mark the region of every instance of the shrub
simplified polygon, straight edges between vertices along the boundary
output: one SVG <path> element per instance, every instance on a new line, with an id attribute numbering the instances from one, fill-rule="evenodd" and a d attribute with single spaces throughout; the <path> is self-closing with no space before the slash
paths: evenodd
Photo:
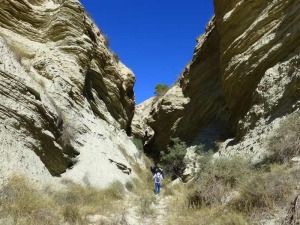
<path id="1" fill-rule="evenodd" d="M 155 88 L 155 93 L 153 93 L 157 96 L 162 96 L 169 90 L 169 86 L 166 84 L 157 84 Z"/>
<path id="2" fill-rule="evenodd" d="M 143 144 L 142 140 L 141 140 L 137 138 L 133 138 L 132 141 L 135 145 L 138 150 L 143 151 Z"/>
<path id="3" fill-rule="evenodd" d="M 134 187 L 134 185 L 132 181 L 127 181 L 125 184 L 126 189 L 131 192 L 133 191 Z"/>
<path id="4" fill-rule="evenodd" d="M 212 205 L 222 204 L 224 197 L 227 194 L 241 182 L 248 177 L 251 172 L 250 164 L 242 158 L 224 158 L 212 159 L 212 152 L 208 152 L 203 154 L 200 158 L 198 163 L 200 168 L 195 172 L 196 183 L 193 192 L 189 195 L 188 200 L 190 207 L 213 206 Z"/>
<path id="5" fill-rule="evenodd" d="M 181 177 L 186 167 L 186 162 L 184 158 L 186 154 L 186 151 L 187 147 L 186 143 L 182 141 L 178 138 L 173 138 L 171 139 L 172 143 L 166 148 L 168 149 L 164 152 L 163 150 L 161 153 L 161 165 L 165 170 L 166 174 L 167 174 L 171 175 L 172 179 L 174 179 L 178 177 Z"/>
<path id="6" fill-rule="evenodd" d="M 264 209 L 269 211 L 275 207 L 275 205 L 286 204 L 289 202 L 288 197 L 291 193 L 291 189 L 294 185 L 292 180 L 296 180 L 291 173 L 290 175 L 283 169 L 277 169 L 268 173 L 260 173 L 253 177 L 240 186 L 240 195 L 235 198 L 232 202 L 233 206 L 238 210 L 242 212 L 251 212 L 255 209 Z"/>
<path id="7" fill-rule="evenodd" d="M 273 162 L 277 162 L 281 163 L 285 162 L 289 160 L 293 157 L 299 155 L 300 155 L 300 113 L 296 113 L 291 115 L 290 115 L 281 123 L 279 128 L 276 130 L 276 134 L 269 140 L 269 152 L 270 152 L 272 156 Z"/>

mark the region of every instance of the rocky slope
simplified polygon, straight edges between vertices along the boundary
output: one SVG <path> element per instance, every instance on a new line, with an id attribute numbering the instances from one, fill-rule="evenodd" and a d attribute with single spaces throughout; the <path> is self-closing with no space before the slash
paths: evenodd
<path id="1" fill-rule="evenodd" d="M 0 61 L 0 149 L 1 158 L 0 173 L 0 181 L 4 181 L 13 172 L 22 172 L 38 180 L 49 180 L 60 176 L 80 182 L 104 187 L 116 178 L 124 182 L 132 176 L 129 163 L 124 156 L 136 156 L 137 152 L 135 147 L 127 136 L 131 131 L 130 127 L 134 109 L 134 98 L 133 87 L 135 80 L 133 73 L 119 61 L 118 57 L 109 50 L 107 39 L 87 15 L 79 1 L 75 0 L 9 0 L 0 2 L 0 46 L 1 50 Z"/>
<path id="2" fill-rule="evenodd" d="M 222 0 L 214 0 L 215 15 L 206 27 L 206 32 L 197 39 L 197 45 L 192 59 L 179 79 L 166 95 L 155 102 L 149 114 L 143 115 L 145 123 L 153 129 L 155 134 L 152 139 L 154 149 L 167 145 L 171 137 L 178 137 L 192 144 L 205 143 L 207 149 L 212 148 L 220 150 L 220 154 L 240 154 L 259 157 L 263 151 L 266 139 L 284 116 L 299 110 L 300 104 L 300 2 L 296 0 L 277 1 L 271 0 L 264 1 Z"/>

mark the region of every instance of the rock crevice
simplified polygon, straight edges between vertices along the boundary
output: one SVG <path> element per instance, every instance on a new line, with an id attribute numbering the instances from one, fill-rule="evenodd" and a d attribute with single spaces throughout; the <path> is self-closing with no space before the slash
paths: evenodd
<path id="1" fill-rule="evenodd" d="M 149 113 L 143 114 L 143 121 L 154 130 L 152 150 L 163 148 L 169 143 L 171 137 L 178 137 L 190 144 L 204 143 L 214 150 L 220 150 L 220 154 L 227 154 L 260 155 L 265 149 L 264 143 L 278 122 L 286 115 L 299 110 L 300 94 L 299 90 L 300 22 L 300 4 L 297 0 L 277 1 L 270 1 L 214 0 L 215 14 L 206 27 L 206 32 L 198 38 L 192 61 L 187 66 L 174 86 L 161 98 L 155 103 Z M 141 129 L 134 133 L 142 133 Z M 179 91 L 183 94 L 178 96 Z M 230 143 L 225 145 L 219 143 Z"/>

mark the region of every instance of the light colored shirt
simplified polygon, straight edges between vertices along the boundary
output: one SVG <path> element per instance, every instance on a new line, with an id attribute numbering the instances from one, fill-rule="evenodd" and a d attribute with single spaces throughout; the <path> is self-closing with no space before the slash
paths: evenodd
<path id="1" fill-rule="evenodd" d="M 162 179 L 163 181 L 163 177 L 161 173 L 159 172 L 158 172 L 153 176 L 155 183 L 160 183 L 161 181 Z"/>

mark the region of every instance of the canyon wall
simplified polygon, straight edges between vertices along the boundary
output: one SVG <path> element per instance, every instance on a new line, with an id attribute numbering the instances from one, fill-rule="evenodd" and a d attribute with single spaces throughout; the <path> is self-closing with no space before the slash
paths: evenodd
<path id="1" fill-rule="evenodd" d="M 124 182 L 134 176 L 128 160 L 128 156 L 141 163 L 137 157 L 138 153 L 136 148 L 128 136 L 131 132 L 131 123 L 134 111 L 134 96 L 133 87 L 135 80 L 133 73 L 119 61 L 119 57 L 109 49 L 109 41 L 88 16 L 78 0 L 8 0 L 0 2 L 0 137 L 1 147 L 0 182 L 5 181 L 12 173 L 23 173 L 36 180 L 47 181 L 53 181 L 61 177 L 81 183 L 103 187 L 117 179 Z"/>
<path id="2" fill-rule="evenodd" d="M 158 97 L 148 115 L 143 115 L 144 123 L 149 125 L 154 131 L 152 138 L 152 152 L 168 145 L 171 137 L 179 137 L 191 145 L 203 143 L 207 149 L 219 150 L 219 154 L 242 154 L 259 159 L 264 151 L 267 139 L 278 124 L 285 116 L 299 110 L 300 103 L 300 3 L 296 0 L 268 0 L 264 1 L 222 0 L 214 0 L 215 16 L 211 19 L 206 28 L 206 32 L 198 38 L 192 61 L 187 66 L 178 80 L 163 97 Z"/>

